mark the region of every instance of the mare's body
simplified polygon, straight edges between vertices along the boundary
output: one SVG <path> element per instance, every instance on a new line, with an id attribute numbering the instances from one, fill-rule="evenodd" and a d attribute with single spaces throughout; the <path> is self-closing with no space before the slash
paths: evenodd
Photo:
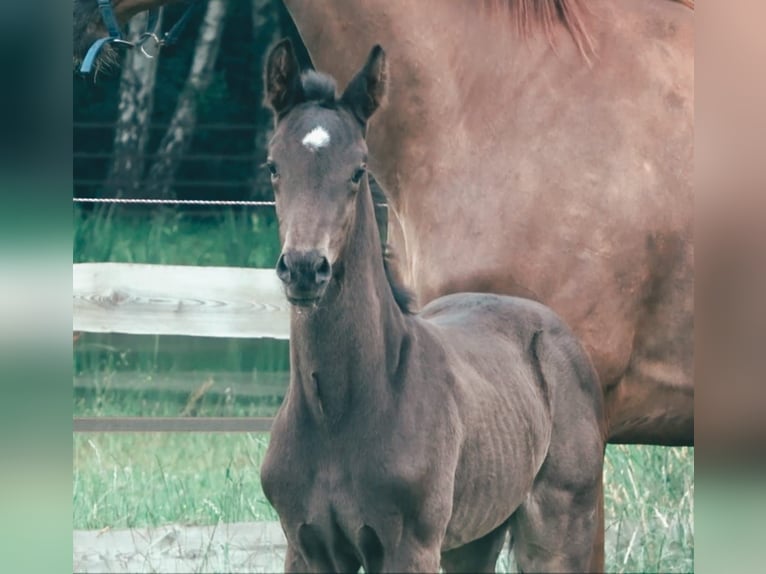
<path id="1" fill-rule="evenodd" d="M 356 58 L 373 41 L 389 46 L 395 77 L 391 83 L 390 102 L 381 112 L 369 137 L 370 168 L 390 199 L 394 214 L 390 240 L 400 257 L 405 275 L 422 304 L 447 293 L 463 291 L 497 292 L 533 298 L 552 308 L 569 324 L 588 350 L 604 388 L 610 442 L 670 444 L 693 444 L 693 20 L 693 12 L 681 4 L 665 0 L 616 0 L 507 2 L 519 10 L 506 10 L 505 3 L 415 2 L 404 0 L 308 2 L 285 0 L 316 65 L 344 84 L 355 70 Z M 531 5 L 552 7 L 547 26 Z M 563 22 L 555 6 L 569 6 L 570 24 Z"/>

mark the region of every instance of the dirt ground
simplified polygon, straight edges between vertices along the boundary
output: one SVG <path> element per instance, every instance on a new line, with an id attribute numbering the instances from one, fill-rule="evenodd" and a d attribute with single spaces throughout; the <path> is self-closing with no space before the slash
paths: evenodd
<path id="1" fill-rule="evenodd" d="M 175 524 L 154 528 L 91 530 L 73 530 L 73 573 L 119 574 L 148 573 L 269 573 L 282 572 L 286 543 L 278 522 L 223 523 L 216 526 L 187 526 Z M 506 547 L 500 555 L 499 569 L 507 569 L 512 560 L 512 555 Z M 608 529 L 606 539 L 607 545 L 614 544 L 615 532 Z M 640 545 L 640 536 L 631 536 Z"/>
<path id="2" fill-rule="evenodd" d="M 282 571 L 285 548 L 284 536 L 278 523 L 274 522 L 221 524 L 216 526 L 193 526 L 171 525 L 154 528 L 147 528 L 95 531 L 73 531 L 73 573 L 155 573 L 245 572 L 260 573 Z"/>

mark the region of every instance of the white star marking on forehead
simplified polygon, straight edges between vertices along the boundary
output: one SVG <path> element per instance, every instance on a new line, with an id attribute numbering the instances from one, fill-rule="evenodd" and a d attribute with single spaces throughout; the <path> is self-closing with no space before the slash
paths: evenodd
<path id="1" fill-rule="evenodd" d="M 318 150 L 319 148 L 326 147 L 330 142 L 330 135 L 323 127 L 317 126 L 304 136 L 301 143 L 312 152 Z"/>

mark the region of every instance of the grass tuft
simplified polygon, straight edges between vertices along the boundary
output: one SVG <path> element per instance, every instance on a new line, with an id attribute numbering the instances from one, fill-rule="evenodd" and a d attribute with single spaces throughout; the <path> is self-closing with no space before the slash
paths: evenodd
<path id="1" fill-rule="evenodd" d="M 694 530 L 693 526 L 694 506 L 694 473 L 693 448 L 673 448 L 649 446 L 608 445 L 604 469 L 605 491 L 606 559 L 610 572 L 691 572 L 694 568 Z"/>
<path id="2" fill-rule="evenodd" d="M 132 528 L 167 524 L 200 525 L 246 521 L 277 520 L 277 516 L 265 500 L 260 486 L 259 468 L 267 443 L 267 437 L 259 434 L 189 433 L 132 433 L 128 434 L 78 434 L 74 436 L 73 509 L 73 529 Z"/>

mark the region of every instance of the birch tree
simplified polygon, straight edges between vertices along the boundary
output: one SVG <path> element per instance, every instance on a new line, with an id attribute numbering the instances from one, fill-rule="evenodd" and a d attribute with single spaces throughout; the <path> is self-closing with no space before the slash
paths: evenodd
<path id="1" fill-rule="evenodd" d="M 269 49 L 279 39 L 281 30 L 278 14 L 274 6 L 273 0 L 252 0 L 252 9 L 253 31 L 255 48 L 254 53 L 263 55 L 255 68 L 260 71 L 265 69 L 265 59 Z M 255 108 L 254 118 L 256 125 L 254 148 L 256 154 L 253 178 L 253 187 L 259 199 L 271 189 L 269 173 L 262 166 L 266 159 L 265 155 L 273 125 L 272 112 L 264 106 L 260 98 Z M 260 96 L 264 96 L 263 75 L 260 73 L 255 76 L 256 91 Z"/>
<path id="2" fill-rule="evenodd" d="M 107 179 L 106 188 L 110 197 L 138 197 L 145 168 L 145 154 L 149 131 L 149 121 L 152 114 L 157 67 L 157 59 L 146 58 L 138 49 L 127 50 L 121 71 L 118 112 L 115 133 L 112 161 Z M 147 13 L 141 13 L 130 20 L 128 27 L 128 38 L 135 42 L 146 29 Z"/>
<path id="3" fill-rule="evenodd" d="M 197 120 L 199 98 L 205 92 L 212 82 L 215 63 L 219 52 L 228 4 L 223 0 L 210 0 L 207 5 L 206 12 L 200 28 L 190 69 L 169 126 L 158 147 L 156 159 L 149 171 L 146 183 L 146 197 L 162 198 L 170 197 L 175 174 L 181 161 L 191 142 Z"/>

